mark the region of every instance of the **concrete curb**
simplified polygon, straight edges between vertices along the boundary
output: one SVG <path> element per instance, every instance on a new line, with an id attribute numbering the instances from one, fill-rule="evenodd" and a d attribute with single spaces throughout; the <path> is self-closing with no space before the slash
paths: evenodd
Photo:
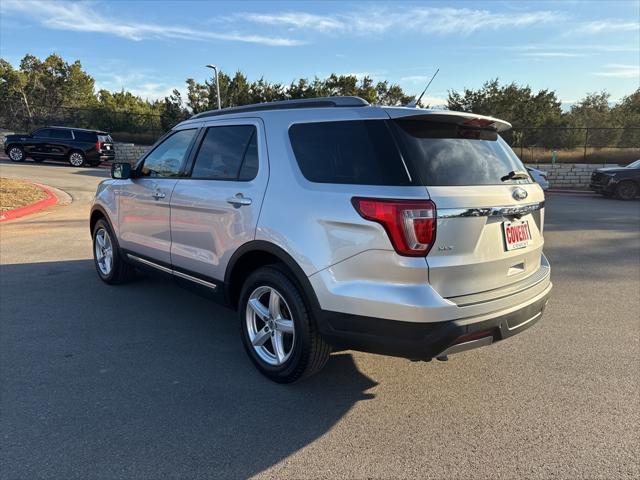
<path id="1" fill-rule="evenodd" d="M 0 222 L 12 220 L 32 214 L 58 203 L 58 199 L 57 197 L 50 188 L 44 185 L 33 183 L 33 185 L 37 186 L 46 193 L 47 197 L 44 199 L 29 205 L 4 212 L 0 216 Z"/>

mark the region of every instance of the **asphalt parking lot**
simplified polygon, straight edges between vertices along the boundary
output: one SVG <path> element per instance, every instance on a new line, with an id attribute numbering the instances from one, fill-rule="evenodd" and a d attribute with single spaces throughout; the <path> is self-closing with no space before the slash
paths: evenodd
<path id="1" fill-rule="evenodd" d="M 241 346 L 234 314 L 167 281 L 144 277 L 127 286 L 109 287 L 100 282 L 93 268 L 87 218 L 90 198 L 106 170 L 0 161 L 0 176 L 26 178 L 56 187 L 70 195 L 65 204 L 0 226 L 0 479 L 57 478 L 309 478 L 639 478 L 640 468 L 640 201 L 624 202 L 587 195 L 548 195 L 546 214 L 546 247 L 555 287 L 543 320 L 525 333 L 497 345 L 451 357 L 450 362 L 418 362 L 354 352 L 334 353 L 322 374 L 292 386 L 275 385 L 262 377 L 251 365 Z"/>

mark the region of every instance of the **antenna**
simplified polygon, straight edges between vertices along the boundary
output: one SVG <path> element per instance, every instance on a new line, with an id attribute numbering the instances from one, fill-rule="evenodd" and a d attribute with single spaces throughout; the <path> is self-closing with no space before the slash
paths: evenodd
<path id="1" fill-rule="evenodd" d="M 425 88 L 417 99 L 418 100 L 415 99 L 407 104 L 406 107 L 410 107 L 411 108 L 415 107 L 419 107 L 422 98 L 434 79 L 438 73 L 439 72 L 439 68 L 438 68 L 433 75 Z"/>

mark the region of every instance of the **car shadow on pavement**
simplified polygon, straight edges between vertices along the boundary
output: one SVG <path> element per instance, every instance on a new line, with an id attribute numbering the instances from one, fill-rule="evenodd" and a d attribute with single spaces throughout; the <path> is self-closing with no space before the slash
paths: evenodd
<path id="1" fill-rule="evenodd" d="M 320 438 L 360 401 L 374 398 L 367 391 L 378 385 L 359 371 L 348 353 L 333 354 L 322 373 L 292 386 L 274 384 L 256 372 L 242 348 L 235 314 L 168 281 L 144 277 L 124 286 L 108 286 L 99 281 L 90 259 L 0 266 L 0 359 L 2 366 L 0 385 L 0 429 L 5 473 L 14 478 L 75 478 L 79 477 L 124 478 L 206 477 L 245 478 L 265 470 Z"/>

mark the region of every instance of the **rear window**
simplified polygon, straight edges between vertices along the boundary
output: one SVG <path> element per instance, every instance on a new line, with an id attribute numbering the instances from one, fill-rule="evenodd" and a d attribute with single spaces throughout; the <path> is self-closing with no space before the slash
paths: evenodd
<path id="1" fill-rule="evenodd" d="M 113 141 L 110 135 L 98 135 L 98 140 L 103 143 L 112 143 Z"/>
<path id="2" fill-rule="evenodd" d="M 97 141 L 97 137 L 95 133 L 93 132 L 81 131 L 75 130 L 74 132 L 74 136 L 76 140 L 84 142 L 90 142 L 94 143 Z"/>
<path id="3" fill-rule="evenodd" d="M 508 145 L 498 134 L 492 131 L 461 127 L 451 124 L 431 122 L 420 120 L 397 120 L 392 122 L 395 126 L 400 146 L 412 172 L 415 172 L 423 184 L 427 186 L 474 185 L 499 185 L 511 183 L 531 183 L 531 179 L 509 180 L 503 178 L 511 172 L 526 172 L 525 167 Z"/>
<path id="4" fill-rule="evenodd" d="M 407 172 L 401 156 L 395 144 L 390 130 L 386 122 L 378 120 L 368 121 L 347 121 L 294 124 L 289 128 L 289 135 L 295 156 L 302 173 L 308 181 L 320 183 L 379 185 L 411 185 L 411 181 Z"/>

